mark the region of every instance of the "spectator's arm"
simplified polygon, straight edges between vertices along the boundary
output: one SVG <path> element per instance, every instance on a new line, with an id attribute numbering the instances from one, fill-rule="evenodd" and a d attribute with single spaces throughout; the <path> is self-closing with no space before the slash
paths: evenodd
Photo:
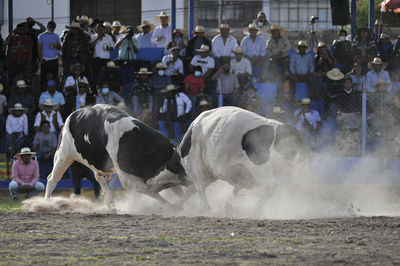
<path id="1" fill-rule="evenodd" d="M 179 64 L 178 71 L 180 74 L 184 75 L 183 64 L 183 63 L 184 62 L 180 61 L 182 63 Z"/>
<path id="2" fill-rule="evenodd" d="M 20 178 L 19 172 L 17 166 L 19 160 L 17 160 L 13 163 L 12 168 L 12 180 L 16 182 L 23 187 L 24 183 Z"/>
<path id="3" fill-rule="evenodd" d="M 313 73 L 315 70 L 315 64 L 314 59 L 309 53 L 309 65 L 310 73 Z"/>
<path id="4" fill-rule="evenodd" d="M 295 72 L 295 55 L 294 53 L 291 57 L 290 55 L 289 66 L 290 73 L 294 74 Z"/>
<path id="5" fill-rule="evenodd" d="M 374 89 L 372 86 L 371 75 L 368 73 L 367 72 L 365 83 L 365 87 L 366 91 L 370 92 L 375 90 Z"/>
<path id="6" fill-rule="evenodd" d="M 39 26 L 39 30 L 41 34 L 42 33 L 46 31 L 46 27 L 41 23 L 38 21 L 34 20 L 35 24 Z"/>
<path id="7" fill-rule="evenodd" d="M 25 114 L 23 114 L 23 122 L 24 126 L 23 124 L 23 129 L 25 136 L 28 136 L 28 122 L 27 115 Z"/>
<path id="8" fill-rule="evenodd" d="M 38 132 L 40 128 L 39 129 L 41 121 L 41 117 L 40 112 L 38 112 L 35 118 L 34 127 L 36 132 Z"/>
<path id="9" fill-rule="evenodd" d="M 42 52 L 42 43 L 38 42 L 37 47 L 37 48 L 38 57 L 41 63 L 43 61 Z"/>
<path id="10" fill-rule="evenodd" d="M 11 132 L 11 128 L 12 122 L 10 118 L 11 114 L 9 115 L 8 116 L 6 120 L 6 132 L 9 134 L 13 133 Z"/>
<path id="11" fill-rule="evenodd" d="M 183 100 L 185 104 L 186 109 L 185 110 L 185 114 L 188 114 L 190 111 L 192 107 L 192 103 L 188 96 L 186 94 L 182 93 Z"/>

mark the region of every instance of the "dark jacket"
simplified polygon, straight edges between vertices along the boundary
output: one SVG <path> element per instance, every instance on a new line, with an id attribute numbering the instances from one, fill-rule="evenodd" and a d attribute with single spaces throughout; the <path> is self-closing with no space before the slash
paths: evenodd
<path id="1" fill-rule="evenodd" d="M 195 47 L 195 43 L 198 38 L 196 36 L 189 40 L 186 49 L 186 56 L 191 59 L 196 55 L 200 54 L 194 50 L 201 48 L 199 47 Z M 203 44 L 209 46 L 211 52 L 212 49 L 211 42 L 211 41 L 204 37 L 202 45 Z"/>

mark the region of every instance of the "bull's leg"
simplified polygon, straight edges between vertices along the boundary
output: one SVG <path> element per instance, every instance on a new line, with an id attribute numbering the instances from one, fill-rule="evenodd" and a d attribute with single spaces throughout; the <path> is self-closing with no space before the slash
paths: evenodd
<path id="1" fill-rule="evenodd" d="M 274 186 L 269 185 L 265 185 L 265 186 L 262 190 L 262 194 L 260 198 L 259 198 L 254 206 L 254 209 L 256 212 L 260 210 L 265 204 L 268 200 L 269 199 L 270 199 L 277 187 L 276 185 Z"/>
<path id="2" fill-rule="evenodd" d="M 63 153 L 63 149 L 61 147 L 60 149 L 56 151 L 56 153 L 54 157 L 54 164 L 52 172 L 49 174 L 47 178 L 48 180 L 46 188 L 45 197 L 47 199 L 49 199 L 56 185 L 70 165 L 71 165 L 73 161 L 72 159 L 68 157 L 68 155 Z"/>
<path id="3" fill-rule="evenodd" d="M 106 177 L 103 176 L 94 171 L 95 177 L 96 179 L 99 183 L 101 187 L 104 194 L 104 200 L 106 204 L 109 209 L 113 209 L 113 202 L 111 192 L 106 181 Z"/>

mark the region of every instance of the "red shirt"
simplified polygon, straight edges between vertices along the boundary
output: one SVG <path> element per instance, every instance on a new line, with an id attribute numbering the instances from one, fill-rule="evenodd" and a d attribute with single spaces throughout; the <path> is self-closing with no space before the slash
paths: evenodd
<path id="1" fill-rule="evenodd" d="M 185 84 L 188 84 L 189 90 L 189 94 L 197 96 L 199 93 L 200 89 L 204 88 L 205 86 L 205 85 L 203 77 L 196 77 L 192 74 L 191 74 L 187 76 L 184 81 Z"/>
<path id="2" fill-rule="evenodd" d="M 33 43 L 31 37 L 28 35 L 22 35 L 16 34 L 11 37 L 10 40 L 7 51 L 8 59 L 11 62 L 17 61 L 20 62 L 27 62 L 29 59 L 30 55 L 32 51 Z"/>

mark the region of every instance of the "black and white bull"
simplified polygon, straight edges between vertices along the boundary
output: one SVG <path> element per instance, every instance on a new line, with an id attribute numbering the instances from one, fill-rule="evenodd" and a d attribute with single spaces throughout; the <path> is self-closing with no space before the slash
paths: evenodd
<path id="1" fill-rule="evenodd" d="M 223 180 L 234 186 L 234 193 L 236 196 L 240 189 L 245 188 L 264 187 L 263 194 L 255 206 L 260 207 L 265 203 L 270 196 L 273 188 L 280 177 L 288 175 L 293 162 L 304 160 L 304 147 L 300 136 L 294 127 L 280 122 L 262 117 L 254 113 L 235 107 L 222 107 L 201 113 L 193 122 L 187 131 L 179 147 L 181 162 L 187 175 L 188 180 L 191 184 L 185 192 L 181 202 L 185 202 L 187 198 L 197 191 L 200 197 L 202 207 L 209 208 L 205 192 L 207 186 L 219 179 Z"/>
<path id="2" fill-rule="evenodd" d="M 150 196 L 166 204 L 166 200 L 159 195 L 160 191 L 181 182 L 176 178 L 183 178 L 184 170 L 181 165 L 179 156 L 174 147 L 168 139 L 156 130 L 136 119 L 119 109 L 109 105 L 99 104 L 92 107 L 84 108 L 73 112 L 66 120 L 62 133 L 61 141 L 54 158 L 54 167 L 48 178 L 45 197 L 49 198 L 59 180 L 67 169 L 74 161 L 78 161 L 94 171 L 96 179 L 100 184 L 103 190 L 106 204 L 111 207 L 112 197 L 106 181 L 112 174 L 117 173 L 124 189 L 132 189 Z M 171 183 L 154 184 L 150 187 L 145 183 L 158 175 L 162 175 L 164 180 Z"/>

